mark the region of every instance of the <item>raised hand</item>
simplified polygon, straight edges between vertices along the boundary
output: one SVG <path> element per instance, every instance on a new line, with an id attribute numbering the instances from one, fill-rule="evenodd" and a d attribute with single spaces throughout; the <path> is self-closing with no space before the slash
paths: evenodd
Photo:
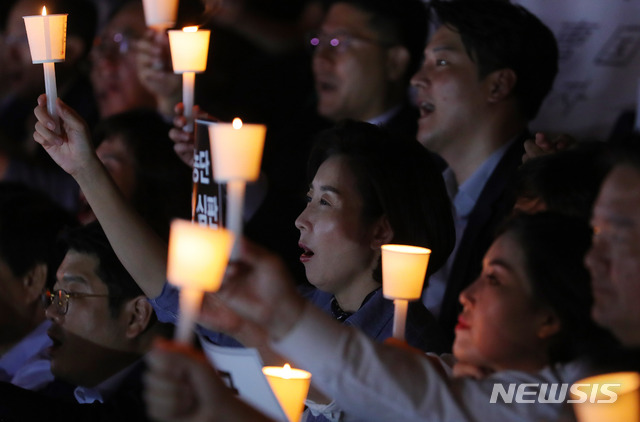
<path id="1" fill-rule="evenodd" d="M 260 247 L 245 240 L 241 240 L 239 262 L 230 264 L 221 289 L 218 294 L 228 308 L 232 310 L 239 316 L 260 327 L 273 339 L 278 339 L 284 336 L 295 324 L 300 317 L 305 306 L 305 300 L 300 296 L 295 288 L 295 283 L 280 258 Z"/>
<path id="2" fill-rule="evenodd" d="M 38 96 L 37 107 L 33 110 L 37 120 L 33 137 L 36 142 L 40 144 L 61 168 L 71 175 L 75 177 L 84 170 L 93 165 L 99 165 L 99 161 L 94 151 L 86 122 L 71 108 L 58 98 L 57 105 L 61 128 L 61 135 L 55 134 L 56 124 L 53 118 L 48 114 L 46 104 L 46 94 Z"/>
<path id="3" fill-rule="evenodd" d="M 172 71 L 171 61 L 168 38 L 166 33 L 148 29 L 143 38 L 135 42 L 135 50 L 136 68 L 139 80 L 144 87 L 155 96 L 158 106 L 158 111 L 164 115 L 171 116 L 174 104 L 180 100 L 181 92 L 181 77 Z"/>
<path id="4" fill-rule="evenodd" d="M 182 103 L 178 103 L 174 108 L 175 116 L 173 120 L 174 127 L 169 132 L 169 137 L 174 143 L 174 149 L 179 158 L 188 165 L 192 167 L 194 160 L 195 137 L 193 132 L 185 131 L 184 128 L 187 123 L 187 119 L 183 116 L 184 108 Z M 193 110 L 193 114 L 196 119 L 204 119 L 212 121 L 218 120 L 201 109 L 196 105 Z"/>
<path id="5" fill-rule="evenodd" d="M 525 141 L 524 146 L 525 152 L 522 158 L 523 163 L 530 159 L 558 152 L 566 149 L 575 144 L 578 140 L 567 134 L 561 134 L 556 136 L 552 139 L 550 139 L 543 133 L 539 132 L 535 134 L 534 139 L 529 139 Z"/>
<path id="6" fill-rule="evenodd" d="M 223 382 L 202 354 L 189 347 L 166 340 L 158 339 L 146 359 L 149 368 L 145 376 L 145 390 L 144 395 L 149 415 L 155 420 L 164 421 L 204 422 L 250 420 L 260 422 L 266 422 L 271 420 L 237 398 L 234 394 Z"/>

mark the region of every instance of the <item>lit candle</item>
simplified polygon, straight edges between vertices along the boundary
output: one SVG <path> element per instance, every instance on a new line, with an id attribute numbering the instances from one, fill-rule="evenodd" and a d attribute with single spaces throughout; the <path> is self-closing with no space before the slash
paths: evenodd
<path id="1" fill-rule="evenodd" d="M 394 314 L 393 337 L 405 341 L 405 332 L 408 301 L 420 299 L 422 291 L 431 250 L 415 246 L 386 244 L 381 247 L 382 253 L 383 297 L 394 300 Z"/>
<path id="2" fill-rule="evenodd" d="M 178 0 L 143 0 L 143 6 L 146 26 L 154 29 L 157 31 L 162 31 L 174 26 L 176 21 L 178 6 Z"/>
<path id="3" fill-rule="evenodd" d="M 246 182 L 252 182 L 258 180 L 266 131 L 266 126 L 258 124 L 244 124 L 238 117 L 231 123 L 214 123 L 209 126 L 209 133 L 211 145 L 213 176 L 217 183 L 227 183 L 227 200 L 226 227 L 234 233 L 237 241 L 242 235 L 242 220 Z M 231 260 L 237 258 L 237 248 L 233 249 Z"/>
<path id="4" fill-rule="evenodd" d="M 174 73 L 183 75 L 183 95 L 184 115 L 187 120 L 187 124 L 184 128 L 185 131 L 192 132 L 194 121 L 193 117 L 195 74 L 205 71 L 207 62 L 210 34 L 210 30 L 199 30 L 197 26 L 186 27 L 181 30 L 172 30 L 168 31 L 172 61 Z"/>
<path id="5" fill-rule="evenodd" d="M 66 36 L 67 14 L 61 14 L 47 15 L 45 6 L 42 10 L 42 15 L 28 16 L 23 17 L 27 34 L 32 61 L 35 64 L 42 63 L 44 68 L 45 88 L 47 99 L 47 110 L 56 123 L 56 133 L 60 134 L 58 113 L 56 107 L 57 89 L 54 63 L 65 61 L 66 43 Z"/>
<path id="6" fill-rule="evenodd" d="M 291 368 L 289 364 L 286 364 L 282 367 L 277 367 L 269 366 L 263 367 L 263 372 L 267 379 L 271 388 L 287 417 L 290 422 L 299 422 L 304 406 L 304 401 L 307 396 L 309 388 L 311 376 L 309 372 L 299 369 Z"/>
<path id="7" fill-rule="evenodd" d="M 207 291 L 213 292 L 219 289 L 229 257 L 233 241 L 233 235 L 226 229 L 213 229 L 184 220 L 177 219 L 171 222 L 167 271 L 167 278 L 170 283 L 180 288 L 180 313 L 175 337 L 177 341 L 189 344 L 192 338 L 192 328 L 201 306 L 203 293 Z"/>
<path id="8" fill-rule="evenodd" d="M 605 421 L 628 422 L 637 422 L 640 418 L 640 374 L 633 372 L 619 372 L 599 375 L 581 379 L 572 385 L 568 402 L 572 403 L 578 422 L 600 422 Z"/>

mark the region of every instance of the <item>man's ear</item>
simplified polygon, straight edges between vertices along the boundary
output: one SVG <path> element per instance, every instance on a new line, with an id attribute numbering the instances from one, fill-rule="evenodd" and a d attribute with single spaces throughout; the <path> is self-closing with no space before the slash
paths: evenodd
<path id="1" fill-rule="evenodd" d="M 486 77 L 489 85 L 488 101 L 495 103 L 501 101 L 508 97 L 512 93 L 517 81 L 517 77 L 514 71 L 509 68 L 504 68 L 492 72 Z"/>
<path id="2" fill-rule="evenodd" d="M 397 45 L 387 49 L 387 72 L 389 80 L 394 81 L 401 81 L 405 76 L 410 60 L 410 55 L 406 47 Z"/>
<path id="3" fill-rule="evenodd" d="M 393 239 L 394 233 L 386 215 L 383 215 L 374 223 L 372 229 L 372 233 L 371 248 L 375 250 L 380 250 L 381 245 L 389 243 Z"/>
<path id="4" fill-rule="evenodd" d="M 154 311 L 146 296 L 142 295 L 130 300 L 125 306 L 125 310 L 127 315 L 127 325 L 126 334 L 128 338 L 134 338 L 146 331 L 151 320 Z"/>
<path id="5" fill-rule="evenodd" d="M 537 334 L 540 339 L 545 339 L 549 338 L 558 333 L 561 329 L 562 325 L 560 320 L 555 312 L 551 311 L 543 315 L 537 331 Z"/>
<path id="6" fill-rule="evenodd" d="M 38 263 L 23 276 L 21 280 L 25 293 L 24 297 L 27 303 L 32 303 L 39 300 L 46 283 L 48 266 L 44 263 Z"/>

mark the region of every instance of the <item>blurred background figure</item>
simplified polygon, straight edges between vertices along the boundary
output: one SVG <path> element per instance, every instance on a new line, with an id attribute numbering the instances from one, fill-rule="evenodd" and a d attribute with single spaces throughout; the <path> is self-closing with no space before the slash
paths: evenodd
<path id="1" fill-rule="evenodd" d="M 129 0 L 124 2 L 112 11 L 104 27 L 95 39 L 90 55 L 91 61 L 91 79 L 101 117 L 107 117 L 111 115 L 136 108 L 144 107 L 157 110 L 170 120 L 173 110 L 173 106 L 179 101 L 181 92 L 181 80 L 179 75 L 168 74 L 164 79 L 159 89 L 168 89 L 170 93 L 167 97 L 158 97 L 145 86 L 138 76 L 135 47 L 136 42 L 143 37 L 147 28 L 145 24 L 143 6 L 141 0 Z"/>
<path id="2" fill-rule="evenodd" d="M 42 65 L 32 63 L 23 16 L 41 14 L 43 3 L 35 0 L 17 0 L 9 10 L 3 37 L 3 46 L 0 50 L 2 56 L 2 100 L 0 104 L 0 180 L 21 182 L 43 190 L 68 210 L 73 211 L 77 206 L 78 191 L 77 185 L 58 169 L 40 148 L 35 148 L 32 139 L 34 121 L 33 110 L 37 103 L 37 97 L 45 90 L 43 69 Z M 91 126 L 99 119 L 88 74 L 88 53 L 93 41 L 97 20 L 96 10 L 91 2 L 84 0 L 53 0 L 46 3 L 48 13 L 68 13 L 65 62 L 55 64 L 58 96 L 76 108 Z"/>
<path id="3" fill-rule="evenodd" d="M 427 13 L 424 3 L 419 0 L 386 1 L 382 0 L 340 0 L 331 2 L 319 30 L 308 39 L 313 52 L 312 66 L 317 100 L 317 113 L 333 122 L 348 118 L 377 124 L 403 136 L 416 138 L 418 110 L 411 102 L 409 80 L 418 69 L 422 59 L 422 54 L 427 38 Z"/>
<path id="4" fill-rule="evenodd" d="M 10 90 L 0 110 L 0 129 L 9 137 L 17 151 L 26 152 L 34 149 L 31 140 L 33 121 L 32 111 L 36 104 L 36 99 L 44 90 L 44 79 L 42 66 L 32 63 L 23 16 L 41 15 L 43 4 L 36 0 L 17 0 L 9 11 L 7 18 L 4 39 L 6 51 L 6 59 L 3 63 L 7 78 L 3 80 L 3 85 Z M 58 95 L 79 110 L 84 118 L 91 124 L 97 120 L 97 114 L 90 84 L 87 77 L 88 65 L 88 52 L 92 45 L 97 23 L 96 11 L 92 3 L 85 0 L 52 0 L 46 4 L 48 14 L 68 13 L 65 61 L 56 64 L 56 75 Z"/>
<path id="5" fill-rule="evenodd" d="M 63 229 L 77 225 L 75 219 L 46 195 L 38 190 L 17 183 L 1 182 L 0 187 L 0 283 L 3 293 L 0 297 L 0 381 L 8 382 L 26 389 L 40 390 L 53 381 L 47 349 L 52 343 L 46 333 L 51 321 L 46 321 L 45 312 L 40 299 L 42 291 L 53 286 L 57 269 L 62 257 L 56 248 L 57 237 Z"/>
<path id="6" fill-rule="evenodd" d="M 156 111 L 147 109 L 136 109 L 113 115 L 100 121 L 95 130 L 96 154 L 105 167 L 123 196 L 140 214 L 151 227 L 164 239 L 168 239 L 170 221 L 174 218 L 190 219 L 191 213 L 191 172 L 173 152 L 171 140 L 167 136 L 169 126 Z M 81 191 L 78 217 L 81 223 L 86 224 L 96 219 Z"/>

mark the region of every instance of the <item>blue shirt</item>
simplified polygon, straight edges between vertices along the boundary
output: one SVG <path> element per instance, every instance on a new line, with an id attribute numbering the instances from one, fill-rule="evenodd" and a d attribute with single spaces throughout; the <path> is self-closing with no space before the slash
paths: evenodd
<path id="1" fill-rule="evenodd" d="M 52 340 L 48 337 L 47 332 L 51 322 L 47 319 L 12 348 L 0 357 L 0 381 L 7 382 L 26 389 L 33 390 L 39 390 L 54 380 L 54 376 L 51 372 L 49 356 L 47 350 L 52 344 Z"/>

